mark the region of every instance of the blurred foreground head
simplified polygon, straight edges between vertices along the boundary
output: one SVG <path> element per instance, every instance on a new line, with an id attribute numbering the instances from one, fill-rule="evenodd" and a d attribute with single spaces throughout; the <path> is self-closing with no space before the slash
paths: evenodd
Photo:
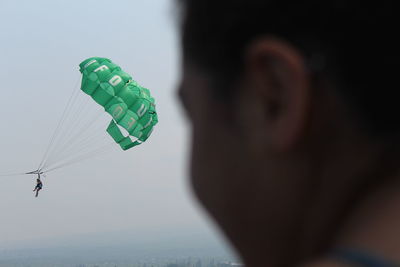
<path id="1" fill-rule="evenodd" d="M 398 13 L 392 1 L 369 2 L 342 0 L 332 1 L 188 0 L 180 0 L 182 23 L 183 76 L 179 93 L 192 126 L 191 181 L 196 195 L 232 243 L 247 266 L 289 266 L 293 265 L 342 266 L 342 260 L 330 256 L 332 251 L 338 248 L 350 248 L 400 263 L 400 216 L 399 154 L 400 128 L 398 97 L 399 85 L 399 46 L 396 27 Z"/>

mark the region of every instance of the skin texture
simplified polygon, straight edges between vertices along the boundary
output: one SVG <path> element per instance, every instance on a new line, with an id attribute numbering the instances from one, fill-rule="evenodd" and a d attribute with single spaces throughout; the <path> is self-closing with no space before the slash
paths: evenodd
<path id="1" fill-rule="evenodd" d="M 244 55 L 244 68 L 236 84 L 226 84 L 234 93 L 231 100 L 221 100 L 215 96 L 214 76 L 187 57 L 183 57 L 183 75 L 179 91 L 179 95 L 191 125 L 191 184 L 195 195 L 226 236 L 247 266 L 351 266 L 330 258 L 326 255 L 333 247 L 342 246 L 364 249 L 391 261 L 400 262 L 400 232 L 397 227 L 400 223 L 399 207 L 400 208 L 398 153 L 397 142 L 373 139 L 360 130 L 357 114 L 337 95 L 333 84 L 323 79 L 316 80 L 308 70 L 301 55 L 296 48 L 277 38 L 266 36 L 248 45 Z"/>

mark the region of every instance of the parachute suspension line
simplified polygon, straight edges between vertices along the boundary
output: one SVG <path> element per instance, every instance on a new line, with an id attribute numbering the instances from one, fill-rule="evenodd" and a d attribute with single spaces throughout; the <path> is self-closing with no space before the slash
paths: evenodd
<path id="1" fill-rule="evenodd" d="M 38 170 L 42 169 L 44 165 L 48 158 L 49 154 L 53 148 L 53 146 L 61 130 L 66 117 L 68 117 L 70 111 L 75 101 L 79 91 L 77 89 L 79 81 L 78 79 L 73 89 L 72 93 L 63 112 L 60 120 L 59 121 L 48 146 L 41 162 L 38 168 Z"/>
<path id="2" fill-rule="evenodd" d="M 96 118 L 93 119 L 94 116 L 87 116 L 91 112 L 87 112 L 87 107 L 91 107 L 91 105 L 87 105 L 90 99 L 91 98 L 83 94 L 79 94 L 80 90 L 77 90 L 70 104 L 69 109 L 64 117 L 63 122 L 59 130 L 60 134 L 55 138 L 54 144 L 47 156 L 45 161 L 41 166 L 41 170 L 48 169 L 51 167 L 68 160 L 70 161 L 80 157 L 82 154 L 87 153 L 89 149 L 97 148 L 100 145 L 94 146 L 89 146 L 99 140 L 99 132 L 103 133 L 103 138 L 107 135 L 104 130 L 104 124 L 93 132 L 93 127 L 87 127 L 94 124 L 97 120 L 104 113 L 99 110 L 96 110 Z M 83 123 L 84 115 L 86 115 L 88 123 Z M 84 139 L 82 132 L 86 132 Z M 105 144 L 102 142 L 98 144 Z"/>
<path id="3" fill-rule="evenodd" d="M 53 147 L 46 160 L 50 159 L 54 156 L 60 145 L 60 142 L 63 142 L 65 138 L 74 126 L 75 121 L 78 116 L 79 112 L 78 108 L 75 108 L 75 104 L 80 100 L 82 103 L 82 98 L 78 99 L 79 93 L 79 88 L 75 91 L 75 95 L 73 100 L 70 106 L 69 110 L 63 120 L 62 125 L 60 128 L 60 134 L 57 138 L 57 142 L 55 142 L 55 146 Z M 81 105 L 79 105 L 80 109 L 82 109 L 82 105 L 80 102 Z M 76 100 L 79 99 L 78 101 Z"/>
<path id="4" fill-rule="evenodd" d="M 92 125 L 100 119 L 103 114 L 101 113 L 100 113 L 93 119 L 89 119 L 91 120 L 86 123 L 85 122 L 81 128 L 79 128 L 79 129 L 66 143 L 70 148 L 74 143 L 79 142 L 78 136 L 79 137 L 85 136 L 89 136 L 89 137 L 93 135 L 89 130 L 93 130 L 91 127 Z M 102 127 L 103 128 L 104 128 L 103 124 Z M 65 149 L 65 148 L 66 147 L 62 148 Z M 97 128 L 96 131 L 97 133 Z"/>
<path id="5" fill-rule="evenodd" d="M 56 128 L 46 149 L 43 157 L 38 167 L 38 170 L 42 170 L 41 169 L 45 163 L 46 160 L 49 152 L 52 147 L 55 140 L 58 135 L 60 129 L 70 108 L 71 104 L 76 98 L 78 92 L 77 88 L 79 83 L 79 79 L 78 79 L 73 89 L 70 97 L 68 100 L 66 107 L 65 107 L 60 120 L 59 121 Z"/>
<path id="6" fill-rule="evenodd" d="M 72 157 L 78 157 L 83 153 L 87 152 L 86 150 L 94 149 L 92 148 L 98 146 L 93 146 L 97 143 L 101 143 L 98 141 L 103 141 L 106 137 L 107 136 L 102 136 L 98 134 L 96 135 L 89 135 L 82 139 L 79 139 L 79 142 L 75 143 L 76 144 L 72 147 L 71 147 L 64 151 L 64 153 L 48 164 L 47 164 L 45 168 L 48 168 L 63 161 Z M 100 126 L 96 132 L 98 133 L 104 129 L 103 125 Z M 105 142 L 100 142 L 103 143 Z"/>
<path id="7" fill-rule="evenodd" d="M 80 156 L 85 153 L 90 149 L 97 148 L 103 145 L 105 140 L 98 139 L 100 138 L 104 139 L 109 138 L 108 135 L 104 129 L 109 122 L 109 117 L 97 130 L 96 127 L 92 127 L 102 117 L 109 114 L 104 113 L 104 109 L 94 105 L 90 105 L 91 97 L 81 92 L 77 100 L 72 101 L 70 112 L 65 117 L 64 122 L 60 130 L 62 133 L 58 137 L 54 143 L 55 144 L 45 161 L 42 165 L 40 169 L 48 169 L 67 160 L 71 160 Z"/>
<path id="8" fill-rule="evenodd" d="M 48 166 L 59 160 L 69 155 L 69 153 L 73 153 L 74 149 L 81 147 L 83 145 L 87 144 L 87 139 L 95 137 L 105 127 L 102 124 L 95 132 L 92 126 L 99 120 L 103 114 L 99 113 L 94 119 L 89 118 L 78 130 L 69 138 L 66 138 L 66 141 L 60 147 L 56 153 L 54 153 L 54 156 L 50 162 L 49 160 Z"/>
<path id="9" fill-rule="evenodd" d="M 56 156 L 60 154 L 67 148 L 72 146 L 75 141 L 75 139 L 79 139 L 82 135 L 82 131 L 84 130 L 88 130 L 89 125 L 82 123 L 83 119 L 86 116 L 82 116 L 88 114 L 87 109 L 87 107 L 91 105 L 87 105 L 89 99 L 87 97 L 87 102 L 82 107 L 80 112 L 78 113 L 82 115 L 81 116 L 77 116 L 74 118 L 72 118 L 72 122 L 71 125 L 67 131 L 65 131 L 65 134 L 62 139 L 57 151 L 53 153 Z"/>
<path id="10" fill-rule="evenodd" d="M 89 99 L 87 98 L 82 98 L 82 96 L 79 100 L 75 102 L 77 107 L 73 107 L 74 112 L 68 119 L 66 123 L 67 126 L 69 126 L 63 133 L 59 138 L 60 142 L 59 146 L 61 146 L 68 142 L 66 140 L 71 134 L 82 119 L 82 116 L 78 116 L 81 114 L 85 114 L 83 112 L 84 108 L 88 106 L 87 103 L 89 103 Z M 52 154 L 56 154 L 57 150 Z"/>
<path id="11" fill-rule="evenodd" d="M 69 118 L 68 122 L 65 123 L 67 129 L 64 133 L 62 142 L 53 150 L 55 151 L 46 163 L 43 168 L 47 168 L 64 160 L 73 156 L 78 156 L 84 152 L 85 148 L 92 149 L 102 145 L 106 142 L 97 142 L 100 141 L 106 141 L 104 140 L 100 140 L 99 137 L 104 139 L 108 138 L 108 134 L 104 130 L 107 122 L 108 124 L 109 118 L 104 116 L 109 115 L 101 108 L 93 105 L 89 105 L 90 97 L 82 93 L 80 96 L 81 103 L 75 102 L 79 106 L 73 107 L 75 114 Z M 103 115 L 105 120 L 104 123 L 96 124 Z"/>
<path id="12" fill-rule="evenodd" d="M 103 146 L 99 148 L 90 150 L 78 157 L 73 158 L 52 167 L 53 168 L 49 168 L 45 171 L 47 172 L 51 169 L 52 170 L 56 168 L 58 169 L 69 165 L 77 163 L 82 161 L 100 156 L 111 150 L 115 147 L 115 143 L 110 143 L 108 144 Z"/>
<path id="13" fill-rule="evenodd" d="M 47 168 L 54 167 L 52 166 L 57 165 L 63 162 L 75 159 L 76 158 L 78 158 L 84 154 L 85 154 L 88 152 L 93 150 L 93 148 L 97 148 L 99 146 L 86 146 L 88 147 L 84 147 L 79 150 L 78 149 L 75 153 L 68 156 L 63 157 L 63 158 L 58 160 L 54 162 L 45 167 Z M 102 143 L 104 143 L 103 141 Z"/>
<path id="14" fill-rule="evenodd" d="M 104 140 L 100 139 L 97 138 L 97 139 L 93 141 L 91 139 L 79 149 L 78 148 L 74 148 L 75 150 L 70 151 L 61 158 L 58 159 L 48 164 L 46 167 L 47 168 L 54 165 L 64 161 L 68 159 L 79 157 L 82 154 L 86 153 L 87 151 L 96 147 L 100 147 L 97 145 L 100 143 L 104 144 L 105 143 Z"/>
<path id="15" fill-rule="evenodd" d="M 102 147 L 88 152 L 84 154 L 77 158 L 73 159 L 70 160 L 55 166 L 51 168 L 46 169 L 42 172 L 46 173 L 65 167 L 76 163 L 81 162 L 85 160 L 99 156 L 104 155 L 104 153 L 115 147 L 115 143 L 113 142 Z"/>

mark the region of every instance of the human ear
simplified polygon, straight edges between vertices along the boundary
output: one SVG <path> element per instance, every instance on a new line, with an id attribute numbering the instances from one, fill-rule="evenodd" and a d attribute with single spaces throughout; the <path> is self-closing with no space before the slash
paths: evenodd
<path id="1" fill-rule="evenodd" d="M 299 140 L 306 126 L 310 100 L 310 93 L 308 73 L 302 56 L 296 49 L 285 41 L 273 38 L 263 38 L 255 41 L 247 47 L 244 59 L 245 77 L 245 81 L 249 86 L 246 88 L 253 99 L 252 103 L 258 106 L 252 109 L 252 111 L 260 114 L 252 114 L 253 118 L 257 118 L 258 125 L 256 129 L 258 138 L 262 137 L 264 143 L 276 150 L 287 150 L 294 146 Z"/>

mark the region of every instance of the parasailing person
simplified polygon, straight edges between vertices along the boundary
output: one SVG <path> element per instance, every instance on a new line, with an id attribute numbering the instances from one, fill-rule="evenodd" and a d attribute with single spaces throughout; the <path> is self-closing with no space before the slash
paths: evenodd
<path id="1" fill-rule="evenodd" d="M 35 192 L 36 191 L 35 197 L 38 197 L 38 194 L 41 189 L 42 189 L 43 185 L 42 180 L 41 182 L 40 176 L 41 172 L 36 173 L 38 174 L 37 183 L 33 191 Z"/>

